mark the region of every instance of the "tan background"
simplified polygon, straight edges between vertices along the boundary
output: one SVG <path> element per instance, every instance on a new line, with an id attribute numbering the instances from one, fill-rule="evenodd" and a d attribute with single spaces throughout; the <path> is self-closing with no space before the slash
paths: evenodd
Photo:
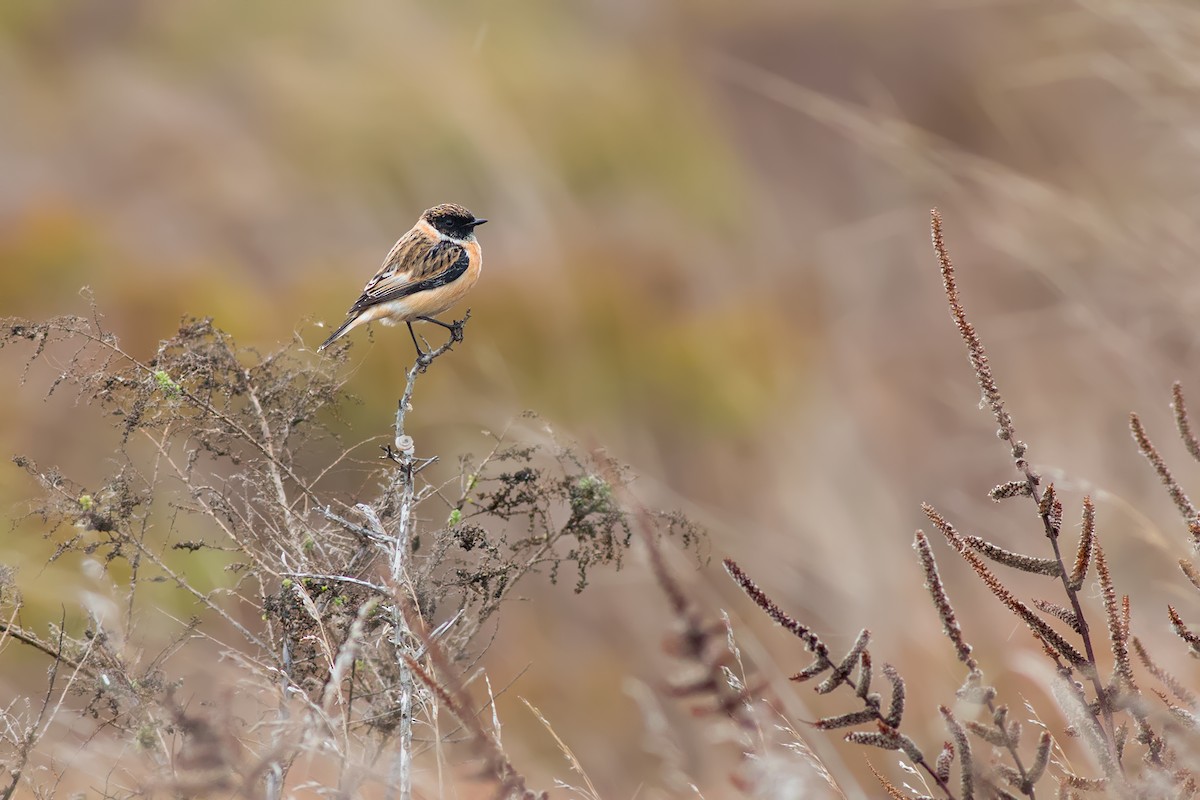
<path id="1" fill-rule="evenodd" d="M 875 632 L 874 656 L 911 676 L 914 709 L 946 701 L 962 676 L 927 604 L 909 544 L 928 500 L 966 531 L 1041 553 L 1037 522 L 1025 504 L 992 508 L 984 492 L 1012 476 L 947 315 L 928 241 L 928 208 L 941 207 L 962 288 L 1032 460 L 1065 490 L 1071 520 L 1084 490 L 1098 497 L 1100 530 L 1120 584 L 1134 595 L 1135 633 L 1165 637 L 1164 595 L 1195 616 L 1171 563 L 1186 552 L 1182 528 L 1128 436 L 1126 412 L 1138 409 L 1185 482 L 1198 476 L 1170 431 L 1169 384 L 1179 378 L 1197 399 L 1200 196 L 1200 21 L 1190 3 L 593 2 L 43 2 L 7 0 L 0 10 L 0 311 L 34 317 L 84 310 L 77 288 L 90 285 L 109 324 L 133 352 L 148 356 L 184 313 L 209 315 L 243 342 L 268 349 L 296 333 L 315 346 L 420 209 L 453 200 L 492 220 L 480 233 L 487 259 L 465 344 L 423 379 L 412 421 L 419 446 L 449 462 L 527 408 L 633 465 L 644 497 L 686 510 L 710 528 L 712 564 L 676 563 L 709 609 L 727 608 L 755 657 L 766 646 L 786 673 L 804 666 L 799 646 L 765 624 L 718 570 L 719 557 L 735 556 L 780 602 L 844 647 L 864 625 Z M 536 592 L 510 612 L 487 661 L 495 687 L 528 668 L 500 702 L 506 747 L 539 786 L 570 775 L 551 740 L 515 697 L 538 704 L 606 797 L 662 796 L 660 760 L 647 750 L 630 680 L 659 685 L 672 668 L 656 647 L 664 631 L 663 603 L 638 560 L 575 597 L 567 586 Z M 0 449 L 57 464 L 86 485 L 113 445 L 66 396 L 42 400 L 54 372 L 40 366 L 20 390 L 21 353 L 4 350 Z M 385 433 L 410 345 L 402 329 L 354 335 L 348 438 Z M 990 676 L 1026 672 L 1033 645 L 939 543 L 939 557 Z M 26 624 L 55 619 L 84 579 L 70 559 L 42 568 L 49 545 L 29 523 L 0 534 L 28 601 Z M 666 700 L 691 775 L 709 798 L 733 793 L 711 732 Z M 10 647 L 0 699 L 40 690 L 44 662 Z M 808 735 L 854 796 L 862 754 Z M 0 469 L 0 502 L 18 516 L 35 487 L 17 468 Z M 1195 678 L 1181 647 L 1162 646 L 1176 672 Z M 811 692 L 802 688 L 788 713 L 812 720 Z"/>

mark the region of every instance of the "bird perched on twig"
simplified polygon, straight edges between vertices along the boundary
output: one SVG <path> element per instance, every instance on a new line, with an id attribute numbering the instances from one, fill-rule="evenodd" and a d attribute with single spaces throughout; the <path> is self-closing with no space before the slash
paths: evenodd
<path id="1" fill-rule="evenodd" d="M 412 321 L 419 320 L 435 323 L 457 334 L 456 341 L 461 340 L 461 330 L 434 318 L 461 300 L 477 281 L 481 273 L 482 253 L 473 229 L 487 221 L 476 217 L 464 207 L 456 204 L 442 204 L 426 210 L 411 229 L 396 242 L 379 270 L 366 284 L 361 295 L 348 311 L 348 318 L 317 348 L 319 352 L 360 324 L 378 320 L 386 324 L 406 323 L 420 359 L 425 357 L 412 326 Z"/>

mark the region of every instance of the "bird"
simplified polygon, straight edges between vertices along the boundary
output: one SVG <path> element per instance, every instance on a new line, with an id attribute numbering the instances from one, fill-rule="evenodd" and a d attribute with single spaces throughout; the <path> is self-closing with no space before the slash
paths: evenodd
<path id="1" fill-rule="evenodd" d="M 395 243 L 379 270 L 365 285 L 360 296 L 349 309 L 346 320 L 316 349 L 319 353 L 347 333 L 362 324 L 377 320 L 387 324 L 406 322 L 420 361 L 426 358 L 413 330 L 412 321 L 419 320 L 435 323 L 451 331 L 459 341 L 461 326 L 447 324 L 434 318 L 460 301 L 479 279 L 482 265 L 482 252 L 474 229 L 487 222 L 460 205 L 449 203 L 435 206 L 424 211 L 412 228 Z"/>

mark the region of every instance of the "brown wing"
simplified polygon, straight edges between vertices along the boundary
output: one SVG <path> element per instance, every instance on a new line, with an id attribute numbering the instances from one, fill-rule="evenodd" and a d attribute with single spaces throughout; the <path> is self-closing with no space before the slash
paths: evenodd
<path id="1" fill-rule="evenodd" d="M 462 245 L 445 239 L 434 243 L 423 231 L 416 230 L 408 233 L 396 243 L 381 269 L 366 285 L 361 296 L 347 312 L 353 316 L 372 306 L 446 284 L 462 275 L 468 265 L 469 257 Z"/>

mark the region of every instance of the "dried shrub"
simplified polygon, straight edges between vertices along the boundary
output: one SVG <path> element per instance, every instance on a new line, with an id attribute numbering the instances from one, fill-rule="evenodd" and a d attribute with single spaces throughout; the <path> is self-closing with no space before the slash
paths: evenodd
<path id="1" fill-rule="evenodd" d="M 533 797 L 511 763 L 486 745 L 488 734 L 460 683 L 492 640 L 495 615 L 534 577 L 584 590 L 594 569 L 620 567 L 633 538 L 630 515 L 615 499 L 631 475 L 602 452 L 584 452 L 543 425 L 537 436 L 492 435 L 485 457 L 462 456 L 454 478 L 430 482 L 432 459 L 418 458 L 404 425 L 418 377 L 462 339 L 462 320 L 455 336 L 410 368 L 390 439 L 380 458 L 369 457 L 378 439 L 344 445 L 338 409 L 352 400 L 338 374 L 347 347 L 335 348 L 333 361 L 314 359 L 298 338 L 267 354 L 240 347 L 209 319 L 186 319 L 148 360 L 140 360 L 122 347 L 93 306 L 89 316 L 0 320 L 0 347 L 23 347 L 28 357 L 22 383 L 50 364 L 60 365 L 47 393 L 71 391 L 110 425 L 117 444 L 103 480 L 88 486 L 23 455 L 13 459 L 39 485 L 42 495 L 29 512 L 56 545 L 52 559 L 83 555 L 103 570 L 125 610 L 119 619 L 85 608 L 86 626 L 19 624 L 20 596 L 5 589 L 13 611 L 0 626 L 5 638 L 39 650 L 53 665 L 42 711 L 8 712 L 5 757 L 12 765 L 6 797 L 29 779 L 24 769 L 66 695 L 78 695 L 96 730 L 137 743 L 141 764 L 107 765 L 121 797 L 163 788 L 182 795 L 224 790 L 280 798 L 304 778 L 289 774 L 300 758 L 335 761 L 344 792 L 375 781 L 411 794 L 416 727 L 425 727 L 431 741 L 450 741 L 436 717 L 448 713 L 470 732 L 465 758 L 483 758 L 483 773 L 505 795 Z M 209 711 L 189 708 L 177 694 L 179 653 L 232 665 L 241 677 Z M 154 611 L 149 586 L 170 585 L 197 612 L 177 626 L 158 652 L 143 652 L 137 630 Z M 663 515 L 657 528 L 694 547 L 701 532 L 678 515 Z M 367 489 L 361 498 L 328 489 L 343 472 Z M 220 568 L 217 586 L 201 586 L 192 575 Z"/>
<path id="2" fill-rule="evenodd" d="M 924 726 L 903 723 L 921 710 L 905 712 L 903 679 L 886 664 L 882 670 L 892 687 L 890 702 L 872 690 L 874 670 L 865 629 L 845 655 L 836 658 L 813 629 L 790 616 L 731 559 L 724 562 L 732 578 L 756 605 L 802 642 L 814 659 L 792 679 L 806 681 L 825 676 L 814 688 L 820 694 L 843 688 L 857 698 L 849 711 L 812 722 L 818 731 L 869 726 L 844 734 L 845 741 L 901 753 L 921 786 L 903 785 L 871 766 L 883 790 L 892 797 L 996 798 L 1056 796 L 1191 797 L 1200 781 L 1200 746 L 1193 691 L 1182 681 L 1159 668 L 1143 643 L 1132 635 L 1131 597 L 1119 594 L 1102 546 L 1093 500 L 1083 497 L 1079 540 L 1072 548 L 1063 543 L 1064 502 L 1052 484 L 1046 484 L 1028 460 L 1028 447 L 1018 436 L 979 336 L 962 303 L 956 274 L 943 238 L 941 217 L 935 211 L 931 220 L 933 244 L 953 322 L 963 341 L 986 407 L 995 422 L 999 439 L 1007 445 L 1017 476 L 994 487 L 988 495 L 996 502 L 1029 499 L 1047 552 L 1043 556 L 1013 552 L 980 536 L 964 534 L 931 505 L 923 506 L 928 519 L 953 551 L 959 554 L 992 595 L 1025 627 L 1043 652 L 1056 677 L 1047 692 L 1058 700 L 1058 734 L 1044 726 L 1031 737 L 989 682 L 961 626 L 942 579 L 930 539 L 919 530 L 914 542 L 927 593 L 966 675 L 952 702 L 937 709 L 948 738 L 938 749 L 928 749 L 901 729 L 920 731 Z M 1192 543 L 1200 541 L 1200 516 L 1135 414 L 1130 423 L 1139 450 L 1153 466 L 1180 513 Z M 1040 577 L 1051 594 L 1023 601 L 1001 573 L 1005 568 Z M 1174 405 L 1179 433 L 1192 457 L 1200 457 L 1180 385 L 1175 384 Z M 1170 625 L 1193 655 L 1200 655 L 1200 639 L 1172 606 L 1167 608 Z M 1141 690 L 1131 651 L 1158 686 L 1152 699 Z M 1059 742 L 1074 739 L 1089 757 L 1073 763 L 1063 755 Z M 1099 581 L 1099 610 L 1083 590 L 1089 572 Z M 1200 589 L 1196 565 L 1185 561 L 1180 564 L 1189 580 Z M 1083 775 L 1082 764 L 1096 764 L 1096 772 Z"/>

